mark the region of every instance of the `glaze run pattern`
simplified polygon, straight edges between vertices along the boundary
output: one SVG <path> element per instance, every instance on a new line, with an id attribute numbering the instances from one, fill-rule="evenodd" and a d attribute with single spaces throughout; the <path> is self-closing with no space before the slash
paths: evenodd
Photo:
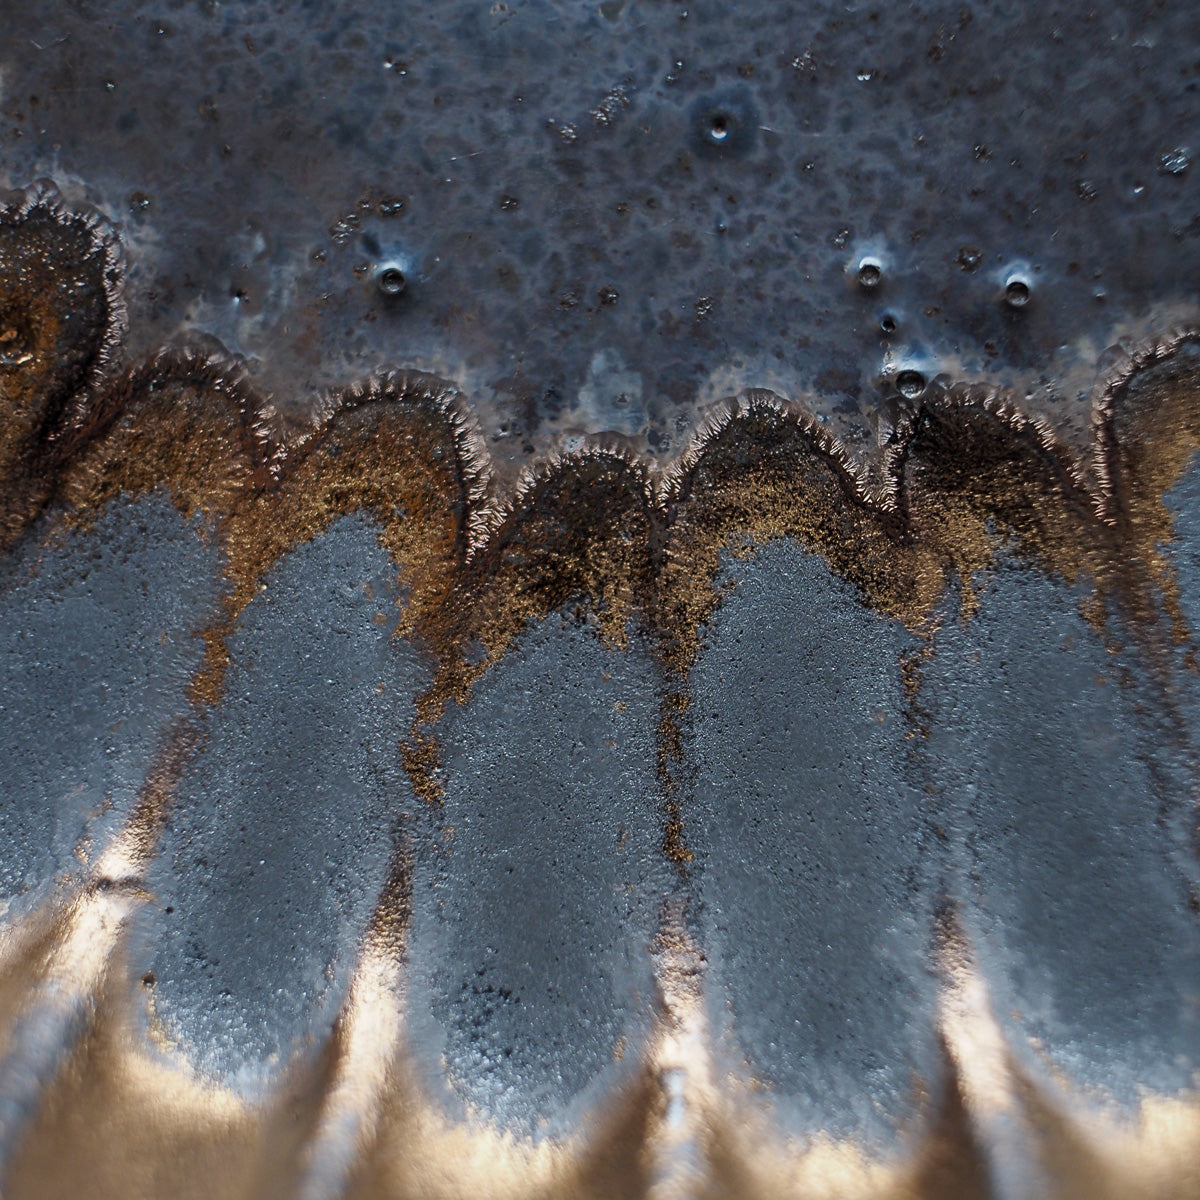
<path id="1" fill-rule="evenodd" d="M 1 772 L 0 1163 L 6 1195 L 555 1196 L 860 1196 L 1195 1195 L 1200 1157 L 1200 863 L 1198 859 L 1200 508 L 1200 341 L 1184 328 L 1114 358 L 1082 458 L 994 389 L 936 385 L 898 410 L 886 458 L 872 480 L 801 405 L 769 391 L 746 391 L 706 409 L 679 457 L 655 464 L 596 445 L 542 463 L 507 490 L 497 481 L 465 397 L 432 375 L 397 371 L 315 399 L 303 423 L 265 402 L 232 366 L 184 352 L 123 362 L 122 257 L 112 230 L 43 185 L 14 197 L 0 216 L 0 502 Z"/>

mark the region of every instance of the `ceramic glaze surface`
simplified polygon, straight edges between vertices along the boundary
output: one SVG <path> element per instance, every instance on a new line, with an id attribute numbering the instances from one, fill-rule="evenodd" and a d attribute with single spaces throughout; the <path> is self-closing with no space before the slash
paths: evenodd
<path id="1" fill-rule="evenodd" d="M 1200 21 L 1186 4 L 1111 6 L 586 3 L 27 5 L 0 2 L 0 173 L 14 189 L 0 203 L 0 1188 L 5 1196 L 683 1198 L 1190 1197 L 1200 1194 L 1200 339 L 1198 299 Z"/>

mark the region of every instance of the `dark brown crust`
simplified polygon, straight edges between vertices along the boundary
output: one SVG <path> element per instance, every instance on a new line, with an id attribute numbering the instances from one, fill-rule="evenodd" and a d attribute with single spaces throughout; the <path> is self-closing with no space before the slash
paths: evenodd
<path id="1" fill-rule="evenodd" d="M 124 329 L 124 311 L 121 299 L 122 265 L 116 236 L 98 214 L 68 211 L 51 185 L 40 184 L 11 196 L 0 209 L 0 550 L 9 547 L 46 500 L 60 441 L 83 422 L 89 395 L 103 377 Z"/>

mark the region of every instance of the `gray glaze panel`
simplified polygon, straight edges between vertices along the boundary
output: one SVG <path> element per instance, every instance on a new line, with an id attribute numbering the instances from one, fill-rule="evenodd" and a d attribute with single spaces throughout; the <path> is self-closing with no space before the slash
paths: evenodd
<path id="1" fill-rule="evenodd" d="M 1150 674 L 1146 688 L 1145 720 L 1157 743 L 1156 761 L 1164 761 L 1172 775 L 1172 788 L 1161 814 L 1173 833 L 1174 863 L 1191 882 L 1195 904 L 1200 903 L 1200 677 L 1194 665 L 1200 648 L 1200 465 L 1195 456 L 1178 484 L 1162 497 L 1173 518 L 1173 537 L 1159 547 L 1175 576 L 1179 606 L 1189 637 L 1176 648 L 1175 668 L 1165 687 Z"/>
<path id="2" fill-rule="evenodd" d="M 39 544 L 37 527 L 0 566 L 0 893 L 26 908 L 59 874 L 82 869 L 76 848 L 97 852 L 126 818 L 173 720 L 187 710 L 186 687 L 202 659 L 203 645 L 195 634 L 215 617 L 220 575 L 215 544 L 202 538 L 164 495 L 132 502 L 120 501 L 102 512 L 93 529 L 71 532 L 53 549 Z"/>
<path id="3" fill-rule="evenodd" d="M 915 1082 L 935 1083 L 940 1070 L 934 1046 L 934 982 L 930 969 L 931 932 L 925 820 L 921 797 L 906 780 L 907 730 L 898 662 L 913 641 L 896 623 L 877 616 L 817 558 L 790 541 L 769 543 L 747 561 L 729 565 L 726 578 L 739 581 L 713 618 L 693 673 L 693 726 L 687 754 L 696 779 L 689 839 L 700 853 L 697 871 L 714 1027 L 770 1089 L 787 1124 L 886 1141 L 912 1109 Z"/>
<path id="4" fill-rule="evenodd" d="M 435 1075 L 448 1072 L 452 1107 L 464 1102 L 503 1125 L 526 1133 L 567 1128 L 578 1113 L 624 1075 L 648 1033 L 654 995 L 649 954 L 668 871 L 661 853 L 654 738 L 658 714 L 654 669 L 635 641 L 628 651 L 605 648 L 593 631 L 555 616 L 533 629 L 483 678 L 465 709 L 451 716 L 447 733 L 447 797 L 431 838 L 446 849 L 426 854 L 415 892 L 412 973 L 414 1036 Z"/>
<path id="5" fill-rule="evenodd" d="M 1163 547 L 1172 563 L 1178 579 L 1181 608 L 1194 637 L 1200 630 L 1200 468 L 1194 455 L 1190 467 L 1175 488 L 1166 494 L 1164 501 L 1174 514 L 1175 539 Z"/>
<path id="6" fill-rule="evenodd" d="M 1186 906 L 1186 887 L 1173 866 L 1169 831 L 1159 820 L 1171 774 L 1154 770 L 1113 655 L 1079 613 L 1079 595 L 1039 573 L 1009 565 L 999 569 L 984 591 L 979 615 L 966 624 L 948 621 L 925 677 L 934 719 L 928 746 L 935 777 L 954 821 L 958 863 L 956 891 L 999 1017 L 1022 1051 L 1031 1039 L 1076 1084 L 1094 1087 L 1122 1102 L 1133 1102 L 1141 1086 L 1168 1092 L 1187 1087 L 1200 1063 L 1200 924 Z"/>
<path id="7" fill-rule="evenodd" d="M 376 542 L 376 528 L 364 517 L 350 517 L 282 560 L 237 624 L 224 697 L 210 717 L 207 743 L 196 755 L 179 787 L 164 845 L 149 878 L 155 902 L 143 923 L 141 968 L 153 975 L 154 1012 L 181 1050 L 202 1069 L 251 1088 L 291 1055 L 306 1037 L 326 1034 L 356 962 L 356 951 L 385 877 L 386 863 L 402 813 L 416 804 L 400 761 L 399 744 L 413 715 L 412 701 L 429 681 L 412 648 L 391 638 L 396 619 L 395 566 Z"/>

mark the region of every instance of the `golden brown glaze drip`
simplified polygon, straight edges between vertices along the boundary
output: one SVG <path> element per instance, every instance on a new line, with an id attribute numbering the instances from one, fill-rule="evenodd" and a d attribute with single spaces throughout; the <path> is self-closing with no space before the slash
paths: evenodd
<path id="1" fill-rule="evenodd" d="M 786 536 L 824 557 L 836 573 L 854 583 L 873 607 L 918 625 L 934 603 L 942 585 L 937 562 L 924 548 L 907 539 L 899 514 L 872 507 L 856 490 L 836 444 L 821 435 L 818 424 L 769 394 L 751 395 L 699 448 L 691 465 L 676 478 L 666 509 L 665 550 L 659 582 L 658 620 L 667 640 L 669 663 L 684 674 L 699 647 L 700 629 L 720 600 L 712 586 L 723 552 L 746 554 L 765 541 Z"/>
<path id="2" fill-rule="evenodd" d="M 121 330 L 123 311 L 119 298 L 120 268 L 116 239 L 98 219 L 65 211 L 52 188 L 40 187 L 14 197 L 0 212 L 0 525 L 0 549 L 9 547 L 46 497 L 46 480 L 60 439 L 83 415 L 79 407 L 105 367 Z"/>
<path id="3" fill-rule="evenodd" d="M 405 759 L 417 793 L 430 798 L 441 794 L 435 775 L 438 756 L 430 735 L 420 728 L 439 719 L 449 701 L 463 703 L 486 668 L 501 659 L 518 634 L 528 625 L 574 601 L 595 616 L 600 634 L 615 643 L 624 643 L 627 623 L 646 608 L 650 571 L 649 543 L 650 525 L 645 480 L 625 460 L 598 453 L 565 460 L 527 484 L 514 506 L 500 516 L 487 543 L 461 565 L 443 599 L 425 608 L 427 617 L 416 629 L 435 649 L 439 666 L 432 689 L 418 701 L 418 715 Z"/>
<path id="4" fill-rule="evenodd" d="M 1076 482 L 1066 455 L 1037 427 L 966 389 L 950 393 L 940 405 L 925 407 L 915 415 L 906 454 L 903 491 L 911 537 L 929 546 L 962 584 L 967 614 L 974 610 L 973 577 L 988 568 L 1000 548 L 1011 550 L 1070 582 L 1094 573 L 1100 560 L 1095 536 L 1100 531 L 1092 503 Z"/>

